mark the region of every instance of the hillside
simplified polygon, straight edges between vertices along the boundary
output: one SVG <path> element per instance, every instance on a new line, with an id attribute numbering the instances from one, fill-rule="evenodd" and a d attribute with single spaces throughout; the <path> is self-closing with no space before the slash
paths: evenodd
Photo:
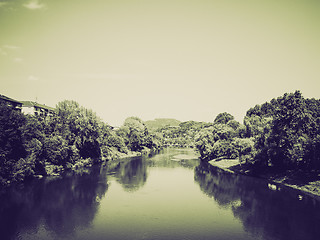
<path id="1" fill-rule="evenodd" d="M 155 120 L 151 120 L 145 121 L 145 123 L 147 127 L 150 131 L 154 131 L 160 128 L 167 126 L 180 126 L 178 125 L 182 122 L 180 121 L 175 119 L 167 118 L 156 118 Z"/>

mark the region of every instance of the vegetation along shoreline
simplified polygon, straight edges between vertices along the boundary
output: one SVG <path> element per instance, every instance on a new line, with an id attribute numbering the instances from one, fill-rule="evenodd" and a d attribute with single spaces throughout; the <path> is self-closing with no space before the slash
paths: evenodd
<path id="1" fill-rule="evenodd" d="M 270 173 L 268 174 L 258 174 L 250 171 L 250 170 L 239 163 L 239 159 L 220 159 L 216 160 L 214 159 L 207 162 L 210 163 L 209 164 L 224 171 L 228 172 L 232 174 L 239 174 L 248 176 L 258 178 L 264 179 L 270 182 L 270 188 L 277 189 L 276 185 L 282 185 L 302 192 L 313 197 L 315 197 L 320 201 L 320 180 L 309 181 L 305 179 L 299 179 L 291 172 L 287 172 L 280 174 L 276 174 L 274 175 Z"/>
<path id="2" fill-rule="evenodd" d="M 320 100 L 304 98 L 299 90 L 273 99 L 268 102 L 253 107 L 248 110 L 241 124 L 230 113 L 224 112 L 217 115 L 213 122 L 203 122 L 191 121 L 181 122 L 177 120 L 161 118 L 145 122 L 137 117 L 128 117 L 120 127 L 115 128 L 102 121 L 92 110 L 84 108 L 74 101 L 68 100 L 60 102 L 48 112 L 37 114 L 24 113 L 19 110 L 19 101 L 14 100 L 10 102 L 10 98 L 1 98 L 0 105 L 0 185 L 9 185 L 15 182 L 20 182 L 36 176 L 57 176 L 66 171 L 79 171 L 94 164 L 103 163 L 109 164 L 116 159 L 154 152 L 166 146 L 191 147 L 197 151 L 202 161 L 219 160 L 213 163 L 225 169 L 253 176 L 262 177 L 274 182 L 283 184 L 320 196 Z"/>
<path id="3" fill-rule="evenodd" d="M 263 177 L 276 183 L 280 183 L 305 192 L 318 196 L 320 191 L 320 100 L 304 98 L 299 90 L 293 93 L 287 93 L 261 105 L 257 105 L 247 111 L 242 124 L 236 122 L 231 114 L 227 113 L 221 113 L 215 119 L 212 125 L 201 130 L 197 135 L 195 139 L 195 145 L 200 153 L 202 160 L 207 161 L 214 159 L 219 160 L 213 164 L 220 166 L 225 169 L 242 173 L 252 176 Z M 235 166 L 229 165 L 236 162 Z"/>

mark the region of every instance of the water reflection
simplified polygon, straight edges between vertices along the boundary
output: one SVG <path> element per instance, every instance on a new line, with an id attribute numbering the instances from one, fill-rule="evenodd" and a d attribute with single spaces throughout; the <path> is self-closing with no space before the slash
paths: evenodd
<path id="1" fill-rule="evenodd" d="M 129 161 L 126 161 L 119 164 L 116 172 L 115 176 L 117 180 L 122 186 L 125 191 L 136 191 L 144 185 L 147 179 L 147 167 L 145 159 L 141 157 L 136 157 Z"/>
<path id="2" fill-rule="evenodd" d="M 111 163 L 109 167 L 109 172 L 113 174 L 116 179 L 122 186 L 125 191 L 132 192 L 136 191 L 143 187 L 147 180 L 148 174 L 147 167 L 158 167 L 173 168 L 178 167 L 193 168 L 199 164 L 198 155 L 194 154 L 194 151 L 190 149 L 165 149 L 155 155 L 149 156 L 143 156 L 135 157 L 128 159 L 122 160 L 118 162 Z"/>
<path id="3" fill-rule="evenodd" d="M 240 175 L 237 175 L 224 172 L 207 164 L 202 164 L 195 168 L 195 180 L 200 186 L 201 190 L 216 201 L 221 207 L 230 207 L 235 217 L 241 220 L 245 230 L 258 238 L 267 239 L 298 239 L 317 239 L 320 235 L 320 202 L 312 197 L 304 196 L 301 198 L 302 194 L 287 188 L 270 188 L 270 184 L 265 181 Z"/>
<path id="4" fill-rule="evenodd" d="M 43 238 L 47 238 L 50 236 L 54 238 L 64 237 L 73 235 L 76 229 L 89 227 L 97 211 L 100 199 L 104 197 L 108 188 L 105 170 L 99 167 L 91 169 L 90 173 L 79 176 L 67 176 L 64 178 L 52 180 L 38 180 L 33 183 L 12 187 L 3 191 L 0 197 L 0 233 L 1 239 L 20 239 L 36 233 L 43 232 Z"/>
<path id="5" fill-rule="evenodd" d="M 149 168 L 150 167 L 161 167 L 170 168 L 183 167 L 192 169 L 198 165 L 199 165 L 199 155 L 196 154 L 193 149 L 172 149 L 168 148 L 161 151 L 160 154 L 152 156 L 152 157 L 147 159 Z"/>
<path id="6" fill-rule="evenodd" d="M 139 157 L 110 162 L 106 167 L 94 167 L 87 174 L 68 176 L 50 181 L 44 179 L 9 188 L 0 194 L 0 239 L 144 239 L 262 239 L 266 240 L 303 239 L 317 239 L 320 235 L 320 205 L 318 201 L 293 190 L 275 185 L 259 179 L 226 173 L 207 164 L 200 164 L 196 155 L 186 149 L 169 149 L 151 157 Z"/>

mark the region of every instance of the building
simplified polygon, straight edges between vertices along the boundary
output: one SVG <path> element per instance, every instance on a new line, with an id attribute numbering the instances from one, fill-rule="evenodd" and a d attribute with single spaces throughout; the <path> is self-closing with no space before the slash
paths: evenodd
<path id="1" fill-rule="evenodd" d="M 43 116 L 53 115 L 56 113 L 55 108 L 54 108 L 41 104 L 31 101 L 21 101 L 22 105 L 22 113 L 26 114 L 30 114 L 34 115 Z"/>
<path id="2" fill-rule="evenodd" d="M 2 102 L 6 104 L 10 107 L 11 107 L 16 110 L 21 111 L 22 107 L 22 102 L 18 101 L 3 95 L 0 95 L 0 102 Z"/>
<path id="3" fill-rule="evenodd" d="M 25 114 L 29 114 L 41 116 L 53 115 L 56 113 L 55 108 L 50 107 L 43 104 L 41 104 L 31 101 L 18 101 L 16 100 L 0 94 L 0 102 L 5 103 L 7 106 L 19 111 Z"/>

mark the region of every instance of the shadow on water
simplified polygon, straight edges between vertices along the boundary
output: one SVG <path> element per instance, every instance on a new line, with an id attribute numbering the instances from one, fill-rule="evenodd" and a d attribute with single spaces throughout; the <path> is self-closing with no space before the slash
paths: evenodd
<path id="1" fill-rule="evenodd" d="M 32 182 L 8 188 L 3 191 L 0 195 L 0 233 L 1 239 L 19 239 L 44 230 L 44 238 L 48 238 L 48 235 L 54 234 L 55 238 L 65 237 L 74 234 L 76 229 L 89 227 L 94 218 L 100 201 L 105 195 L 108 188 L 106 177 L 105 169 L 99 167 L 95 167 L 90 170 L 88 174 L 67 176 L 63 178 L 50 180 L 46 179 L 36 180 Z"/>
<path id="2" fill-rule="evenodd" d="M 284 187 L 271 184 L 264 180 L 225 172 L 208 164 L 201 164 L 195 168 L 195 181 L 199 184 L 202 191 L 207 195 L 212 198 L 222 207 L 231 207 L 233 215 L 241 221 L 245 230 L 260 239 L 274 239 L 283 240 L 287 239 L 294 240 L 319 239 L 320 233 L 320 204 L 319 200 L 303 194 L 301 192 Z"/>

